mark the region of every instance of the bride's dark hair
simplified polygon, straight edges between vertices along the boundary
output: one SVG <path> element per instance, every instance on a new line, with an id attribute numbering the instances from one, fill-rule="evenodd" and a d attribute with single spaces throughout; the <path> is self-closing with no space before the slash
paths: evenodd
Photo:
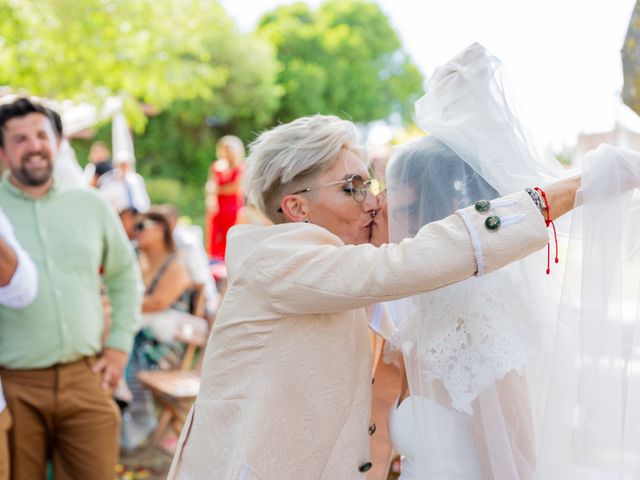
<path id="1" fill-rule="evenodd" d="M 489 200 L 498 197 L 499 193 L 449 147 L 433 136 L 427 136 L 411 142 L 401 148 L 390 163 L 388 173 L 389 183 L 397 188 L 409 188 L 416 197 L 412 209 L 414 213 L 411 227 L 416 231 L 424 224 L 441 219 L 451 214 L 456 210 L 470 205 L 481 199 Z M 390 203 L 391 213 L 393 216 L 393 202 Z"/>

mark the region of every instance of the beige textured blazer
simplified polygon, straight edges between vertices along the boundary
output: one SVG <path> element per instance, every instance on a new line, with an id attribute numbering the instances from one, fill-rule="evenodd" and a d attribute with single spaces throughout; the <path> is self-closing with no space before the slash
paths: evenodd
<path id="1" fill-rule="evenodd" d="M 544 220 L 525 192 L 503 198 L 499 207 L 480 214 L 472 207 L 422 228 L 415 238 L 377 248 L 369 244 L 345 246 L 339 238 L 320 226 L 300 223 L 262 227 L 243 225 L 230 230 L 227 248 L 228 288 L 207 346 L 200 391 L 185 425 L 169 476 L 170 479 L 254 480 L 338 480 L 365 479 L 369 454 L 369 428 L 371 392 L 370 347 L 364 306 L 442 287 L 478 273 L 488 273 L 545 246 L 548 240 Z M 504 226 L 492 231 L 485 227 L 485 218 L 492 215 L 501 217 Z"/>

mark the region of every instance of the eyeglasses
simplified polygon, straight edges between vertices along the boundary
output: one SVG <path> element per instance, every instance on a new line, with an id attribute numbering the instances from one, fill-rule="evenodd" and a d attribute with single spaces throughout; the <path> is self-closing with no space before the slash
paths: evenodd
<path id="1" fill-rule="evenodd" d="M 158 222 L 155 221 L 147 218 L 143 220 L 136 223 L 135 223 L 134 227 L 134 231 L 143 231 L 146 229 L 152 228 L 158 225 Z"/>
<path id="2" fill-rule="evenodd" d="M 380 191 L 380 187 L 379 182 L 375 179 L 369 179 L 365 180 L 362 176 L 355 174 L 344 179 L 299 190 L 290 195 L 303 194 L 322 187 L 344 184 L 343 191 L 346 193 L 350 194 L 356 203 L 362 203 L 366 198 L 368 192 L 370 191 L 376 196 Z M 282 208 L 278 208 L 277 211 L 282 214 Z"/>

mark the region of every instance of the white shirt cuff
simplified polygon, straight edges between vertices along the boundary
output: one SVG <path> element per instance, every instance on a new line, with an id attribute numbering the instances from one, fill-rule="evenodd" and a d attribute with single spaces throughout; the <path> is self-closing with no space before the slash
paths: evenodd
<path id="1" fill-rule="evenodd" d="M 10 308 L 23 308 L 30 304 L 35 298 L 37 294 L 37 272 L 35 266 L 30 258 L 20 247 L 14 248 L 17 254 L 18 264 L 17 268 L 9 283 L 5 286 L 0 288 L 0 304 Z"/>

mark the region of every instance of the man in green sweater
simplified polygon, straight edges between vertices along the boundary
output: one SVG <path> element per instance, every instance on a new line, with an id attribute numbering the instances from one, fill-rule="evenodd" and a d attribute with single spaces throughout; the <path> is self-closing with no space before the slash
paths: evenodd
<path id="1" fill-rule="evenodd" d="M 39 289 L 34 303 L 22 309 L 0 308 L 0 375 L 3 381 L 7 404 L 15 422 L 10 437 L 12 479 L 45 478 L 47 460 L 53 460 L 55 480 L 73 479 L 112 480 L 118 453 L 119 413 L 110 393 L 123 373 L 137 326 L 142 293 L 140 276 L 135 256 L 117 216 L 96 192 L 60 185 L 53 181 L 52 173 L 58 145 L 48 109 L 24 98 L 0 107 L 0 157 L 8 168 L 0 183 L 0 205 L 13 225 L 18 240 L 36 264 L 39 278 Z M 100 292 L 101 283 L 105 284 L 112 307 L 112 323 L 104 344 L 101 340 L 104 324 Z"/>

